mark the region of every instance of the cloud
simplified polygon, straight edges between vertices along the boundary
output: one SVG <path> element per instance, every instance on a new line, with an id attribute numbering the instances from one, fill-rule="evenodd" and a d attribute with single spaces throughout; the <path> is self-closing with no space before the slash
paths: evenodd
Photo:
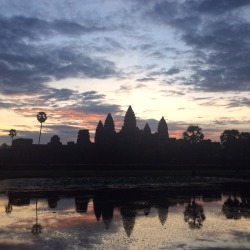
<path id="1" fill-rule="evenodd" d="M 118 91 L 120 92 L 129 93 L 133 90 L 133 86 L 125 84 L 121 85 Z"/>
<path id="2" fill-rule="evenodd" d="M 204 63 L 195 69 L 193 74 L 190 79 L 192 84 L 196 84 L 197 87 L 206 91 L 250 91 L 249 83 L 250 73 L 248 69 L 247 69 L 250 62 L 250 56 L 244 52 L 250 50 L 250 32 L 249 23 L 239 22 L 235 24 L 231 24 L 225 21 L 211 23 L 208 28 L 204 26 L 204 33 L 186 34 L 184 37 L 185 42 L 196 49 L 202 49 L 206 54 L 206 58 L 199 58 Z M 208 33 L 205 32 L 206 28 L 212 30 Z M 232 53 L 232 51 L 236 51 L 236 53 Z"/>
<path id="3" fill-rule="evenodd" d="M 181 70 L 179 68 L 173 67 L 174 68 L 170 68 L 166 73 L 166 74 L 171 75 L 179 74 Z"/>
<path id="4" fill-rule="evenodd" d="M 165 77 L 170 76 L 179 83 L 195 86 L 196 90 L 217 92 L 222 91 L 250 91 L 248 81 L 250 74 L 248 68 L 250 61 L 250 55 L 244 51 L 249 51 L 250 45 L 250 31 L 249 20 L 245 17 L 243 9 L 250 5 L 248 0 L 227 0 L 215 1 L 211 0 L 191 1 L 175 1 L 171 0 L 159 1 L 144 1 L 138 0 L 129 2 L 125 9 L 123 3 L 109 9 L 110 5 L 103 5 L 103 11 L 95 10 L 96 16 L 84 17 L 77 15 L 77 9 L 82 5 L 74 3 L 70 10 L 74 12 L 74 19 L 69 19 L 69 11 L 64 7 L 65 2 L 50 5 L 54 12 L 49 15 L 45 16 L 45 6 L 41 3 L 39 15 L 34 16 L 35 10 L 34 6 L 30 3 L 31 9 L 26 16 L 21 15 L 24 4 L 12 9 L 14 16 L 0 17 L 0 34 L 1 38 L 0 45 L 1 91 L 5 94 L 23 93 L 29 90 L 35 93 L 43 89 L 43 84 L 53 80 L 66 79 L 70 77 L 85 78 L 108 78 L 114 76 L 121 76 L 121 72 L 117 68 L 115 63 L 111 61 L 107 55 L 115 52 L 126 53 L 129 49 L 157 61 L 168 58 L 177 61 L 182 61 L 182 66 L 174 67 L 153 72 L 141 80 L 155 76 Z M 153 36 L 153 28 L 164 30 L 164 25 L 175 34 L 176 41 L 183 42 L 185 48 L 175 47 L 167 41 L 163 41 Z M 150 30 L 145 32 L 140 25 L 143 18 Z M 55 6 L 63 6 L 62 11 L 65 15 L 55 10 Z M 176 75 L 182 73 L 189 76 L 180 80 Z M 133 42 L 127 42 L 127 38 L 133 37 Z M 116 36 L 125 35 L 118 40 Z M 133 31 L 140 31 L 135 36 Z M 100 34 L 99 37 L 88 35 Z M 171 58 L 168 53 L 174 53 Z M 17 81 L 20 88 L 16 87 Z M 182 52 L 188 50 L 188 54 Z M 126 30 L 126 34 L 121 32 Z M 103 55 L 98 57 L 98 53 Z"/>
<path id="5" fill-rule="evenodd" d="M 87 33 L 98 32 L 102 32 L 107 30 L 111 28 L 109 28 L 93 25 L 86 25 L 65 19 L 60 19 L 49 21 L 37 18 L 37 17 L 14 16 L 7 18 L 2 17 L 0 20 L 1 35 L 6 38 L 11 39 L 9 38 L 15 39 L 13 40 L 26 38 L 30 40 L 42 40 L 47 36 L 64 35 L 77 36 L 82 35 Z"/>
<path id="6" fill-rule="evenodd" d="M 192 72 L 187 80 L 181 84 L 194 85 L 197 90 L 216 92 L 221 91 L 250 91 L 249 83 L 250 73 L 248 65 L 250 64 L 250 54 L 245 52 L 250 50 L 250 29 L 249 20 L 239 13 L 241 7 L 250 5 L 249 1 L 244 0 L 240 1 L 225 0 L 219 1 L 203 0 L 205 1 L 162 1 L 154 3 L 153 7 L 149 5 L 148 9 L 144 13 L 148 20 L 155 23 L 159 23 L 173 28 L 184 43 L 191 48 L 191 55 L 187 61 L 187 68 Z"/>
<path id="7" fill-rule="evenodd" d="M 116 114 L 121 112 L 121 108 L 118 104 L 107 103 L 105 95 L 95 91 L 91 91 L 81 92 L 65 88 L 60 89 L 45 87 L 40 93 L 33 97 L 29 96 L 21 98 L 17 103 L 16 100 L 16 96 L 10 96 L 0 100 L 0 108 L 11 110 L 23 117 L 33 117 L 36 121 L 36 114 L 41 110 L 47 113 L 48 118 L 44 127 L 43 143 L 48 142 L 55 133 L 60 136 L 63 143 L 77 139 L 77 133 L 79 129 L 85 128 L 90 130 L 91 139 L 93 138 L 95 129 L 99 120 L 104 120 L 108 113 Z M 20 130 L 16 127 L 19 136 L 30 137 L 36 140 L 37 132 L 32 130 L 35 128 L 26 127 L 26 130 L 23 130 L 24 125 Z"/>
<path id="8" fill-rule="evenodd" d="M 213 97 L 196 97 L 192 99 L 195 101 L 200 101 L 209 100 Z"/>
<path id="9" fill-rule="evenodd" d="M 214 14 L 222 14 L 228 11 L 234 10 L 241 7 L 249 5 L 249 1 L 247 0 L 236 0 L 238 1 L 232 0 L 223 0 L 217 1 L 209 0 L 205 0 L 203 1 L 193 1 L 192 4 L 195 9 L 200 12 Z"/>
<path id="10" fill-rule="evenodd" d="M 82 96 L 83 96 L 85 100 L 89 100 L 102 99 L 106 96 L 102 94 L 98 94 L 98 92 L 94 91 L 88 91 L 83 93 L 82 92 Z"/>
<path id="11" fill-rule="evenodd" d="M 223 119 L 219 120 L 214 120 L 214 124 L 222 126 L 230 125 L 234 124 L 232 125 L 237 125 L 242 124 L 242 121 L 237 120 L 233 119 Z"/>
<path id="12" fill-rule="evenodd" d="M 6 58 L 4 54 L 0 52 L 1 62 L 0 60 L 1 72 L 0 81 L 1 93 L 7 95 L 27 93 L 38 93 L 44 88 L 44 84 L 50 81 L 72 78 L 98 78 L 102 79 L 117 75 L 116 69 L 114 63 L 105 59 L 91 58 L 85 55 L 76 53 L 72 51 L 72 48 L 66 48 L 64 49 L 60 48 L 50 51 L 44 51 L 43 55 L 37 54 L 36 49 L 31 47 L 30 50 L 29 55 L 23 52 L 21 56 L 16 56 L 14 53 Z M 19 49 L 23 49 L 21 45 Z"/>
<path id="13" fill-rule="evenodd" d="M 211 106 L 218 105 L 219 101 L 220 100 L 224 98 L 220 98 L 216 99 L 215 97 L 211 97 L 209 96 L 207 97 L 196 97 L 192 98 L 193 101 L 198 102 L 199 102 L 199 105 L 206 106 Z"/>
<path id="14" fill-rule="evenodd" d="M 212 122 L 216 125 L 223 126 L 240 125 L 248 125 L 250 124 L 250 120 L 245 119 L 239 120 L 237 120 L 232 117 L 220 117 Z"/>
<path id="15" fill-rule="evenodd" d="M 114 62 L 96 56 L 90 55 L 74 42 L 70 42 L 68 35 L 77 35 L 77 39 L 80 34 L 103 30 L 96 27 L 84 27 L 80 24 L 65 20 L 57 20 L 50 22 L 32 17 L 25 17 L 20 16 L 8 18 L 0 17 L 0 85 L 1 93 L 5 95 L 9 95 L 31 93 L 38 93 L 44 88 L 44 84 L 51 81 L 70 78 L 97 78 L 101 79 L 115 76 L 119 74 Z M 63 37 L 70 43 L 62 44 Z M 59 43 L 55 46 L 54 39 Z M 43 42 L 46 37 L 46 43 Z"/>
<path id="16" fill-rule="evenodd" d="M 66 88 L 58 89 L 45 86 L 40 92 L 39 92 L 34 95 L 34 93 L 27 93 L 26 96 L 21 98 L 17 104 L 16 99 L 16 95 L 11 96 L 0 99 L 0 108 L 8 108 L 13 110 L 17 112 L 22 112 L 22 110 L 33 109 L 41 108 L 43 107 L 50 110 L 54 110 L 60 108 L 68 108 L 77 110 L 78 109 L 84 110 L 86 112 L 90 112 L 94 110 L 99 113 L 106 112 L 109 107 L 113 112 L 117 112 L 119 109 L 119 105 L 109 104 L 105 101 L 106 96 L 96 91 L 81 92 L 74 90 Z"/>
<path id="17" fill-rule="evenodd" d="M 144 78 L 140 78 L 135 81 L 144 82 L 155 81 L 156 79 L 157 78 L 150 77 L 146 77 Z"/>
<path id="18" fill-rule="evenodd" d="M 147 88 L 147 85 L 143 84 L 137 84 L 135 87 L 135 89 L 140 89 Z"/>
<path id="19" fill-rule="evenodd" d="M 118 105 L 106 104 L 102 104 L 101 102 L 97 103 L 90 104 L 83 106 L 69 106 L 62 108 L 51 109 L 51 108 L 42 109 L 46 113 L 48 118 L 43 125 L 43 133 L 41 143 L 46 144 L 48 143 L 53 135 L 57 134 L 65 145 L 68 141 L 76 141 L 78 132 L 81 129 L 89 129 L 90 133 L 91 140 L 93 141 L 95 130 L 99 120 L 105 121 L 104 120 L 109 112 L 113 113 L 120 112 L 120 108 Z M 17 130 L 17 138 L 32 138 L 34 143 L 36 144 L 38 139 L 39 133 L 39 123 L 37 123 L 37 131 L 32 127 L 21 125 L 23 126 L 15 126 L 12 128 Z M 15 108 L 14 111 L 20 115 L 27 117 L 33 117 L 36 121 L 36 115 L 41 109 L 36 107 L 31 108 L 29 107 L 27 108 Z M 9 142 L 10 140 L 8 134 L 9 130 L 0 130 L 1 134 L 4 134 L 0 138 L 2 142 Z"/>
<path id="20" fill-rule="evenodd" d="M 57 101 L 55 102 L 66 101 L 72 99 L 76 99 L 77 91 L 72 91 L 74 90 L 64 88 L 60 89 L 52 88 L 48 88 L 42 91 L 43 95 L 39 97 L 45 102 L 46 102 L 52 99 L 53 100 Z"/>
<path id="21" fill-rule="evenodd" d="M 76 108 L 73 107 L 74 110 L 90 113 L 101 114 L 107 115 L 109 113 L 115 113 L 120 112 L 120 106 L 115 104 L 106 104 L 98 102 L 94 102 L 96 103 L 90 103 L 85 106 L 80 106 Z"/>
<path id="22" fill-rule="evenodd" d="M 182 96 L 186 94 L 185 91 L 170 90 L 163 90 L 160 92 L 164 93 L 164 96 Z"/>
<path id="23" fill-rule="evenodd" d="M 76 141 L 79 129 L 83 129 L 82 127 L 78 126 L 60 125 L 46 125 L 46 129 L 50 131 L 48 132 L 46 132 L 45 138 L 42 140 L 45 142 L 49 142 L 52 136 L 54 135 L 58 135 L 60 137 L 61 143 L 62 141 L 64 145 L 65 144 L 69 141 Z"/>
<path id="24" fill-rule="evenodd" d="M 7 109 L 15 107 L 13 106 L 17 107 L 19 105 L 16 103 L 12 103 L 14 102 L 7 101 L 1 98 L 0 99 L 0 109 Z"/>
<path id="25" fill-rule="evenodd" d="M 238 107 L 250 107 L 250 99 L 246 97 L 233 97 L 231 98 L 230 98 L 228 102 L 227 107 L 231 108 Z"/>
<path id="26" fill-rule="evenodd" d="M 166 70 L 163 68 L 159 69 L 161 70 L 156 70 L 149 73 L 149 76 L 171 76 L 177 74 L 178 74 L 182 71 L 179 68 L 173 67 L 171 68 L 167 70 Z"/>
<path id="27" fill-rule="evenodd" d="M 110 37 L 104 37 L 104 40 L 103 38 L 104 42 L 108 45 L 106 46 L 108 50 L 109 48 L 109 52 L 111 48 L 112 51 L 117 50 L 125 50 L 124 46 L 119 42 L 115 39 Z M 102 46 L 103 46 L 103 40 L 102 42 Z"/>

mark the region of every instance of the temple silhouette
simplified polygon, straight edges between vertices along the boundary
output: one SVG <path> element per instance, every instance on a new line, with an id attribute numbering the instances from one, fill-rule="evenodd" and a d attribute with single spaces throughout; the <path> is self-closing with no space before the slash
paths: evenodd
<path id="1" fill-rule="evenodd" d="M 95 136 L 95 144 L 99 146 L 111 146 L 115 144 L 119 144 L 124 146 L 133 147 L 133 146 L 142 144 L 163 143 L 161 144 L 167 143 L 171 140 L 177 140 L 174 138 L 169 138 L 168 130 L 168 126 L 163 116 L 159 122 L 157 132 L 154 134 L 151 133 L 151 130 L 147 122 L 143 130 L 140 130 L 137 126 L 136 117 L 134 111 L 130 105 L 124 117 L 124 122 L 121 130 L 117 133 L 115 130 L 115 126 L 114 121 L 110 112 L 107 116 L 103 125 L 102 121 L 100 120 L 97 126 Z M 79 143 L 80 141 L 84 144 L 89 144 L 89 137 L 87 136 L 88 130 L 80 130 L 78 137 Z M 83 133 L 87 134 L 84 138 L 79 135 Z"/>

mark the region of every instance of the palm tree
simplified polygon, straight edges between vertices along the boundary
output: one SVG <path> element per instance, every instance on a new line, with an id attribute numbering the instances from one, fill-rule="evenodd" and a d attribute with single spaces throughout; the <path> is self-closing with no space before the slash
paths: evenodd
<path id="1" fill-rule="evenodd" d="M 184 214 L 184 221 L 188 223 L 190 229 L 200 229 L 203 225 L 203 223 L 206 217 L 205 216 L 204 212 L 203 207 L 195 202 L 195 198 L 190 202 L 185 209 Z"/>
<path id="2" fill-rule="evenodd" d="M 42 231 L 42 227 L 39 223 L 38 225 L 38 220 L 37 205 L 37 197 L 36 199 L 36 223 L 33 225 L 31 230 L 32 234 L 37 235 L 41 233 Z"/>
<path id="3" fill-rule="evenodd" d="M 231 199 L 231 194 L 229 197 L 224 203 L 222 207 L 222 211 L 227 219 L 235 219 L 233 220 L 241 219 L 241 208 L 242 206 L 240 202 L 236 197 L 232 198 Z"/>
<path id="4" fill-rule="evenodd" d="M 13 137 L 16 136 L 17 133 L 15 129 L 11 129 L 9 132 L 9 136 L 11 136 L 12 140 L 12 145 L 13 143 Z"/>
<path id="5" fill-rule="evenodd" d="M 46 121 L 47 120 L 47 116 L 45 112 L 39 112 L 37 115 L 37 119 L 41 124 L 40 129 L 39 140 L 38 144 L 40 144 L 41 133 L 42 127 L 42 123 Z"/>
<path id="6" fill-rule="evenodd" d="M 11 203 L 9 203 L 5 206 L 5 210 L 6 214 L 10 214 L 12 211 L 12 207 Z"/>

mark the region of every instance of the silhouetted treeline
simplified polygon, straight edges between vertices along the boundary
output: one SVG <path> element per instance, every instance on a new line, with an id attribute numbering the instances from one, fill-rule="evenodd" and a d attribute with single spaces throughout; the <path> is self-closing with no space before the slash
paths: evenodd
<path id="1" fill-rule="evenodd" d="M 141 141 L 136 142 L 132 145 L 121 144 L 117 143 L 113 145 L 106 146 L 98 145 L 94 143 L 90 143 L 87 145 L 71 144 L 73 145 L 37 145 L 15 146 L 5 150 L 0 150 L 0 161 L 1 165 L 9 163 L 34 163 L 39 164 L 80 163 L 129 163 L 138 164 L 161 163 L 216 163 L 223 154 L 219 144 L 206 141 L 201 142 L 198 144 L 192 145 L 182 140 L 178 140 L 176 141 L 169 141 L 159 144 L 155 141 L 148 143 Z"/>
<path id="2" fill-rule="evenodd" d="M 95 136 L 95 143 L 91 143 L 88 129 L 79 130 L 78 135 L 77 142 L 70 142 L 66 145 L 62 145 L 59 135 L 54 135 L 51 140 L 47 145 L 40 145 L 32 144 L 32 139 L 20 139 L 13 140 L 12 147 L 5 145 L 1 145 L 0 156 L 0 164 L 3 166 L 8 163 L 13 164 L 86 164 L 90 163 L 95 164 L 107 164 L 111 163 L 116 164 L 172 164 L 235 164 L 249 165 L 250 161 L 250 133 L 236 130 L 225 130 L 220 137 L 221 143 L 204 140 L 204 136 L 201 130 L 198 126 L 189 126 L 187 130 L 183 134 L 183 139 L 170 138 L 168 132 L 168 126 L 163 116 L 159 122 L 157 132 L 153 134 L 147 123 L 142 131 L 136 126 L 136 117 L 130 105 L 124 119 L 124 124 L 119 132 L 115 132 L 115 125 L 111 114 L 109 113 L 104 123 L 100 120 L 97 126 Z"/>

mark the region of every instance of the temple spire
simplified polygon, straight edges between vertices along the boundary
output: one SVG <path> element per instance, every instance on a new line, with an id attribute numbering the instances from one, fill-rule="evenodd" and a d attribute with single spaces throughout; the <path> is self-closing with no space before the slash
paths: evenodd
<path id="1" fill-rule="evenodd" d="M 147 122 L 143 130 L 143 133 L 146 135 L 151 135 L 151 130 Z"/>
<path id="2" fill-rule="evenodd" d="M 104 123 L 104 144 L 107 145 L 111 145 L 113 144 L 115 140 L 115 136 L 116 134 L 114 121 L 110 113 L 107 116 L 107 117 Z"/>
<path id="3" fill-rule="evenodd" d="M 158 125 L 158 136 L 161 138 L 169 138 L 168 129 L 167 123 L 166 122 L 164 118 L 165 117 L 162 117 Z"/>
<path id="4" fill-rule="evenodd" d="M 104 130 L 105 134 L 114 134 L 115 132 L 115 128 L 114 121 L 110 113 L 107 115 L 107 117 L 104 124 Z"/>
<path id="5" fill-rule="evenodd" d="M 125 115 L 124 122 L 124 124 L 122 128 L 122 132 L 124 132 L 126 134 L 131 134 L 135 133 L 137 129 L 136 122 L 136 118 L 131 106 L 130 105 Z"/>
<path id="6" fill-rule="evenodd" d="M 103 141 L 104 131 L 104 127 L 102 121 L 100 120 L 96 128 L 95 139 L 95 143 L 99 144 L 100 143 Z"/>

